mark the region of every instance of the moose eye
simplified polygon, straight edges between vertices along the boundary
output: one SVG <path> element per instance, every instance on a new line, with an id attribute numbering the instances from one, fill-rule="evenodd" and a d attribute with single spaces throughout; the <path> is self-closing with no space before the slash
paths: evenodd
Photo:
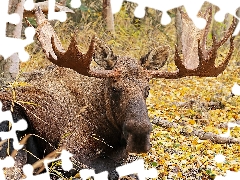
<path id="1" fill-rule="evenodd" d="M 112 89 L 113 92 L 117 92 L 118 91 L 114 86 Z"/>
<path id="2" fill-rule="evenodd" d="M 120 97 L 122 90 L 114 87 L 113 86 L 112 91 L 113 97 L 116 98 Z"/>

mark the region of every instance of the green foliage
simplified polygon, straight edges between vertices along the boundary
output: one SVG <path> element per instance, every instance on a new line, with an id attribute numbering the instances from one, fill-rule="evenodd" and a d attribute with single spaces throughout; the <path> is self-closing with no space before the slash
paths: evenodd
<path id="1" fill-rule="evenodd" d="M 37 24 L 35 19 L 31 17 L 28 17 L 27 19 L 33 27 L 37 27 Z"/>
<path id="2" fill-rule="evenodd" d="M 153 162 L 150 164 L 154 167 L 156 167 L 158 165 L 157 162 Z"/>

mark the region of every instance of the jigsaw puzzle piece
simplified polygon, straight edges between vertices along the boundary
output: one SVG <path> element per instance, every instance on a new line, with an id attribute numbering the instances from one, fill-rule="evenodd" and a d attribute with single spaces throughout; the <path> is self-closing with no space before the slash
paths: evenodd
<path id="1" fill-rule="evenodd" d="M 124 0 L 110 0 L 112 11 L 113 14 L 115 14 L 120 11 L 122 5 Z"/>
<path id="2" fill-rule="evenodd" d="M 225 18 L 225 15 L 229 13 L 230 14 L 234 16 L 240 20 L 240 17 L 236 16 L 236 12 L 237 8 L 235 7 L 240 7 L 240 1 L 236 1 L 232 0 L 228 1 L 210 0 L 206 1 L 214 5 L 219 7 L 220 10 L 215 13 L 214 19 L 219 22 L 223 22 Z M 195 23 L 195 25 L 196 25 L 201 22 L 197 22 L 197 20 L 194 16 L 194 13 L 191 12 L 196 10 L 193 10 L 193 8 L 199 6 L 199 4 L 195 4 L 201 1 L 192 1 L 192 3 L 185 3 L 184 5 L 189 16 Z M 240 27 L 239 22 L 233 34 L 233 36 L 237 35 L 238 34 L 240 30 Z"/>
<path id="3" fill-rule="evenodd" d="M 65 150 L 62 150 L 61 154 L 62 155 L 58 158 L 62 160 L 62 166 L 63 170 L 68 171 L 70 171 L 73 167 L 73 165 L 71 161 L 70 160 L 71 156 L 72 158 L 72 154 Z"/>
<path id="4" fill-rule="evenodd" d="M 15 166 L 14 165 L 14 159 L 10 156 L 9 156 L 4 159 L 0 159 L 0 178 L 1 180 L 5 180 L 5 175 L 3 169 L 3 168 L 7 168 Z"/>
<path id="5" fill-rule="evenodd" d="M 0 132 L 1 141 L 2 140 L 3 140 L 11 138 L 13 139 L 13 145 L 14 149 L 18 150 L 22 148 L 23 146 L 24 145 L 20 145 L 18 139 L 16 131 L 23 131 L 27 129 L 28 125 L 26 121 L 27 120 L 22 119 L 15 123 L 13 120 L 12 115 L 10 111 L 2 111 L 2 103 L 0 100 L 0 123 L 4 121 L 9 121 L 11 124 L 11 130 L 10 130 L 7 132 Z"/>
<path id="6" fill-rule="evenodd" d="M 20 16 L 18 14 L 14 13 L 12 14 L 8 14 L 8 1 L 6 0 L 2 1 L 0 1 L 0 28 L 1 26 L 0 31 L 0 39 L 1 39 L 6 36 L 6 30 L 7 22 L 12 23 L 10 24 L 15 24 L 15 25 L 19 23 L 20 19 Z"/>
<path id="7" fill-rule="evenodd" d="M 197 1 L 179 0 L 175 1 L 177 0 L 159 1 L 158 0 L 157 4 L 155 0 L 147 0 L 149 1 L 141 0 L 127 0 L 130 2 L 137 3 L 138 5 L 135 10 L 134 15 L 139 18 L 143 18 L 145 14 L 145 8 L 147 7 L 155 9 L 162 11 L 162 16 L 161 23 L 162 25 L 166 25 L 170 23 L 171 19 L 167 12 L 168 11 L 175 8 L 179 7 L 183 5 L 189 13 L 189 17 L 194 21 L 196 26 L 201 29 L 205 27 L 206 23 L 205 19 L 204 19 L 197 17 L 197 14 L 200 9 L 200 8 L 204 1 Z M 113 13 L 115 13 L 119 11 L 121 7 L 122 1 L 121 0 L 115 1 L 112 0 L 112 9 Z"/>
<path id="8" fill-rule="evenodd" d="M 198 13 L 202 5 L 204 4 L 205 0 L 192 1 L 190 0 L 170 0 L 166 1 L 160 0 L 157 2 L 154 0 L 127 0 L 127 1 L 135 3 L 139 4 L 138 5 L 135 10 L 134 15 L 139 18 L 143 18 L 145 14 L 145 8 L 147 7 L 155 9 L 162 11 L 162 16 L 161 23 L 162 25 L 166 25 L 170 23 L 171 19 L 167 13 L 170 10 L 179 7 L 183 5 L 185 8 L 189 17 L 193 20 L 194 23 L 197 28 L 202 29 L 204 28 L 206 24 L 206 20 L 197 16 Z M 240 20 L 240 17 L 236 16 L 236 7 L 240 7 L 240 1 L 230 0 L 232 2 L 226 1 L 212 0 L 208 0 L 208 2 L 212 3 L 212 4 L 217 6 L 221 9 L 215 15 L 215 20 L 221 22 L 224 20 L 225 14 L 230 13 L 236 17 Z M 120 9 L 123 2 L 123 0 L 111 0 L 112 10 L 113 14 L 117 13 Z M 238 25 L 233 35 L 237 35 L 238 34 L 240 29 L 240 25 Z"/>
<path id="9" fill-rule="evenodd" d="M 149 1 L 141 0 L 130 0 L 130 1 L 138 4 L 138 5 L 135 10 L 134 15 L 139 18 L 143 18 L 145 14 L 145 8 L 147 7 L 155 9 L 162 11 L 163 15 L 162 13 L 161 23 L 162 25 L 166 25 L 170 23 L 171 22 L 171 18 L 170 17 L 167 13 L 167 11 L 180 6 L 184 3 L 181 2 L 184 0 L 180 0 L 178 1 L 172 0 L 156 3 L 156 1 L 154 0 L 147 0 Z"/>
<path id="10" fill-rule="evenodd" d="M 81 1 L 79 0 L 71 0 L 70 4 L 72 8 L 79 8 L 81 5 Z"/>
<path id="11" fill-rule="evenodd" d="M 25 33 L 26 39 L 23 39 L 25 40 L 10 37 L 6 37 L 6 33 L 7 23 L 9 22 L 12 24 L 18 24 L 20 20 L 20 19 L 19 15 L 15 13 L 9 15 L 8 12 L 8 5 L 9 1 L 5 0 L 4 1 L 0 1 L 0 32 L 0 37 L 1 41 L 0 46 L 0 55 L 1 55 L 6 59 L 15 53 L 18 53 L 20 60 L 25 61 L 29 60 L 29 55 L 25 50 L 24 48 L 28 45 L 34 42 L 33 38 L 35 34 L 35 28 L 31 27 L 26 28 Z M 56 4 L 55 0 L 49 0 L 48 3 L 49 14 L 48 15 L 49 20 L 60 20 L 61 22 L 65 21 L 67 17 L 66 12 L 62 11 L 58 12 L 55 12 L 55 4 Z M 25 7 L 28 11 L 29 10 L 33 9 L 34 5 L 33 0 L 27 0 L 24 5 L 24 9 Z M 74 2 L 70 3 L 76 7 L 81 4 L 80 0 L 71 0 Z"/>
<path id="12" fill-rule="evenodd" d="M 62 162 L 62 169 L 66 171 L 70 171 L 73 167 L 73 165 L 71 161 L 70 162 L 70 157 L 72 157 L 72 154 L 65 150 L 62 150 L 60 155 L 59 158 L 48 158 L 43 161 L 44 166 L 46 170 L 46 172 L 38 175 L 33 175 L 33 170 L 34 172 L 33 166 L 29 164 L 24 165 L 23 170 L 23 171 L 26 176 L 27 177 L 23 180 L 42 180 L 42 179 L 46 180 L 50 180 L 50 173 L 48 169 L 48 165 L 53 162 L 56 161 L 61 160 Z"/>
<path id="13" fill-rule="evenodd" d="M 49 0 L 48 2 L 47 0 L 48 6 L 48 20 L 58 20 L 62 22 L 63 22 L 67 19 L 67 15 L 65 11 L 61 9 L 60 8 L 60 12 L 55 12 L 55 7 L 57 7 L 62 5 L 60 4 L 59 4 L 56 6 L 56 1 L 54 0 Z M 34 9 L 35 5 L 33 1 L 34 0 L 26 0 L 24 6 L 25 10 L 30 11 Z M 72 8 L 79 8 L 81 5 L 81 1 L 79 0 L 71 0 L 70 4 Z M 69 11 L 69 12 L 74 13 L 73 11 Z M 43 1 L 42 4 L 43 2 L 45 6 L 45 4 Z M 36 4 L 38 4 L 37 2 Z M 63 5 L 62 7 L 64 7 Z"/>
<path id="14" fill-rule="evenodd" d="M 138 5 L 135 10 L 134 15 L 139 18 L 143 18 L 145 15 L 145 8 L 147 7 L 156 9 L 162 11 L 163 13 L 161 21 L 162 24 L 165 25 L 169 24 L 171 21 L 171 19 L 167 13 L 167 11 L 174 8 L 182 5 L 183 4 L 182 2 L 183 0 L 176 1 L 174 0 L 165 1 L 161 3 L 161 2 L 156 3 L 156 1 L 154 0 L 147 0 L 149 1 L 141 0 L 129 0 L 127 1 L 132 2 L 138 4 Z M 123 2 L 122 0 L 115 1 L 111 0 L 112 10 L 113 13 L 117 13 L 120 9 Z"/>
<path id="15" fill-rule="evenodd" d="M 86 180 L 90 178 L 90 177 L 94 177 L 94 180 L 108 180 L 108 172 L 106 171 L 100 172 L 102 173 L 95 174 L 95 170 L 91 169 L 82 169 L 84 170 L 80 170 L 80 173 L 79 171 L 81 178 L 81 179 Z"/>
<path id="16" fill-rule="evenodd" d="M 56 4 L 55 0 L 49 0 L 48 3 L 48 9 L 49 7 L 48 12 L 48 20 L 58 20 L 62 22 L 66 21 L 67 17 L 67 16 L 66 12 L 61 11 L 59 12 L 55 12 L 55 2 Z"/>
<path id="17" fill-rule="evenodd" d="M 27 177 L 23 180 L 44 180 L 42 179 L 46 180 L 50 180 L 50 176 L 48 172 L 37 175 L 33 175 L 33 172 L 34 170 L 32 166 L 33 165 L 27 164 L 23 166 L 23 172 L 26 176 Z"/>
<path id="18" fill-rule="evenodd" d="M 237 18 L 239 20 L 240 20 L 240 16 L 239 18 L 236 14 L 236 12 L 238 8 L 235 7 L 240 7 L 240 1 L 230 1 L 232 2 L 226 1 L 209 0 L 208 1 L 208 2 L 216 6 L 218 6 L 218 7 L 220 10 L 216 12 L 216 13 L 214 17 L 215 20 L 219 22 L 223 22 L 225 18 L 225 15 L 229 13 L 230 14 Z M 233 34 L 233 36 L 235 36 L 239 33 L 240 29 L 240 27 L 239 22 Z"/>
<path id="19" fill-rule="evenodd" d="M 219 10 L 215 15 L 215 20 L 220 22 L 224 22 L 223 21 L 225 17 L 225 14 L 229 13 L 235 16 L 237 7 L 240 7 L 240 1 L 231 0 L 227 1 L 212 0 L 208 0 L 208 2 L 217 6 L 220 8 L 220 12 Z"/>
<path id="20" fill-rule="evenodd" d="M 121 166 L 117 168 L 116 169 L 119 175 L 119 177 L 121 177 L 133 174 L 137 174 L 139 180 L 145 180 L 147 178 L 157 178 L 158 176 L 157 170 L 154 168 L 148 169 L 150 170 L 145 170 L 144 167 L 144 161 L 142 158 L 131 163 Z"/>
<path id="21" fill-rule="evenodd" d="M 6 33 L 7 23 L 9 22 L 12 24 L 18 24 L 20 20 L 20 16 L 17 14 L 16 13 L 8 15 L 8 2 L 10 1 L 4 0 L 4 1 L 0 1 L 0 28 L 0 37 L 1 41 L 0 46 L 0 56 L 1 54 L 4 58 L 5 59 L 9 57 L 16 52 L 19 53 L 19 56 L 22 61 L 25 61 L 29 59 L 29 55 L 28 54 L 24 49 L 25 47 L 33 42 L 33 38 L 35 34 L 35 29 L 32 27 L 26 28 L 25 32 L 26 34 L 26 39 L 22 40 L 22 39 L 13 38 L 9 37 L 6 37 Z"/>
<path id="22" fill-rule="evenodd" d="M 35 29 L 32 27 L 28 27 L 25 29 L 26 39 L 23 40 L 21 39 L 6 37 L 6 36 L 0 39 L 5 43 L 0 43 L 0 54 L 6 59 L 12 55 L 13 54 L 17 52 L 19 56 L 20 60 L 25 61 L 27 61 L 29 58 L 29 54 L 25 51 L 25 47 L 30 44 L 34 42 L 33 38 L 35 34 Z"/>
<path id="23" fill-rule="evenodd" d="M 184 6 L 190 19 L 194 22 L 195 26 L 199 29 L 201 29 L 205 28 L 206 24 L 206 20 L 203 18 L 198 17 L 197 15 L 199 11 L 200 11 L 202 6 L 204 3 L 204 1 L 188 1 L 188 3 L 184 3 Z"/>
<path id="24" fill-rule="evenodd" d="M 55 12 L 55 8 L 56 2 L 55 0 L 48 0 L 48 20 L 58 20 L 62 22 L 66 21 L 67 17 L 67 16 L 66 12 L 62 11 L 58 12 Z M 24 3 L 24 8 L 28 11 L 33 10 L 33 9 L 35 6 L 33 0 L 26 0 L 25 5 Z M 79 0 L 74 0 L 77 1 L 81 1 Z"/>
<path id="25" fill-rule="evenodd" d="M 24 48 L 28 45 L 34 42 L 33 38 L 35 33 L 35 29 L 33 27 L 29 27 L 25 29 L 26 37 L 27 38 L 23 40 L 21 39 L 6 37 L 6 36 L 2 38 L 1 37 L 1 41 L 5 43 L 1 43 L 0 44 L 0 54 L 6 59 L 12 55 L 13 54 L 17 52 L 19 55 L 20 60 L 25 61 L 26 61 L 29 59 L 29 55 L 25 50 Z"/>
<path id="26" fill-rule="evenodd" d="M 26 0 L 24 4 L 24 9 L 29 11 L 33 9 L 34 7 L 34 1 L 32 0 Z"/>
<path id="27" fill-rule="evenodd" d="M 239 21 L 235 30 L 233 34 L 234 35 L 240 35 L 240 22 L 239 24 L 240 20 L 240 15 L 237 15 L 237 12 L 235 14 Z M 236 11 L 240 11 L 240 7 L 239 7 Z"/>

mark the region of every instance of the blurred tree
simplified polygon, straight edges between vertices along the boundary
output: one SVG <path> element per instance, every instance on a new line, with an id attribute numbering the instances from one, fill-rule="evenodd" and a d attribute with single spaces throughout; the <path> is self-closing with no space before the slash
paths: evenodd
<path id="1" fill-rule="evenodd" d="M 182 7 L 178 7 L 180 8 L 176 8 L 175 11 L 176 16 L 175 17 L 175 25 L 177 36 L 177 47 L 179 52 L 183 51 L 182 50 L 182 42 L 181 38 L 182 30 L 182 20 L 180 11 L 182 10 Z"/>
<path id="2" fill-rule="evenodd" d="M 240 7 L 239 7 L 236 12 L 237 17 L 240 18 Z M 238 35 L 240 35 L 240 31 L 239 30 Z"/>
<path id="3" fill-rule="evenodd" d="M 19 72 L 19 58 L 17 53 L 14 53 L 14 54 L 5 60 L 2 57 L 0 60 L 0 68 L 1 80 L 0 85 L 2 86 L 14 80 L 17 76 Z M 16 25 L 8 23 L 6 33 L 7 37 L 21 38 L 22 24 L 22 22 L 24 7 L 23 7 L 25 0 L 9 0 L 9 6 L 8 13 L 10 14 L 14 13 L 18 13 L 20 17 L 20 21 L 19 24 Z"/>
<path id="4" fill-rule="evenodd" d="M 103 0 L 103 8 L 102 13 L 103 19 L 106 25 L 106 29 L 111 32 L 114 33 L 115 29 L 114 31 L 114 18 L 112 13 L 111 4 L 110 0 Z"/>
<path id="5" fill-rule="evenodd" d="M 236 12 L 236 14 L 240 19 L 240 7 L 239 7 Z"/>
<path id="6" fill-rule="evenodd" d="M 222 22 L 218 22 L 214 21 L 213 24 L 213 34 L 216 36 L 217 40 L 221 39 L 223 32 L 227 31 L 231 25 L 233 16 L 230 14 L 226 14 L 223 23 Z M 225 46 L 229 46 L 230 42 L 229 39 L 225 44 Z"/>
<path id="7" fill-rule="evenodd" d="M 198 46 L 198 39 L 202 40 L 201 41 L 207 37 L 208 36 L 203 34 L 204 30 L 200 29 L 197 28 L 194 23 L 185 12 L 180 9 L 181 19 L 181 33 L 179 38 L 178 36 L 177 39 L 181 38 L 180 40 L 181 44 L 181 48 L 183 56 L 183 62 L 184 66 L 188 69 L 195 69 L 197 68 L 199 64 Z M 211 21 L 208 22 L 211 23 Z"/>

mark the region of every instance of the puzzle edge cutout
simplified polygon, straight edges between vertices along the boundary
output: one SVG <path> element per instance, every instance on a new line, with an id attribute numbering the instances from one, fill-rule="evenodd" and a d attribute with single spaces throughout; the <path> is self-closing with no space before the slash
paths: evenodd
<path id="1" fill-rule="evenodd" d="M 205 1 L 201 0 L 197 1 L 179 0 L 169 0 L 170 5 L 164 1 L 159 1 L 160 6 L 155 6 L 156 4 L 155 2 L 154 6 L 146 4 L 154 1 L 150 0 L 144 2 L 144 0 L 129 0 L 127 1 L 137 3 L 139 4 L 136 10 L 135 15 L 138 17 L 143 17 L 145 12 L 143 9 L 146 7 L 149 7 L 157 9 L 163 12 L 163 19 L 161 20 L 162 24 L 166 24 L 170 22 L 169 17 L 166 12 L 171 9 L 184 5 L 190 17 L 198 27 L 203 28 L 203 24 L 198 23 L 203 23 L 202 19 L 197 17 L 196 14 L 199 12 L 195 10 L 198 8 L 198 10 L 202 7 L 195 4 L 200 2 L 201 6 Z M 7 18 L 0 18 L 5 20 L 0 20 L 0 25 L 2 25 L 0 31 L 0 37 L 2 42 L 6 42 L 9 48 L 11 44 L 11 50 L 13 44 L 18 47 L 13 50 L 17 50 L 13 53 L 18 52 L 21 59 L 26 61 L 29 57 L 24 49 L 25 47 L 33 42 L 33 38 L 35 34 L 35 29 L 31 27 L 25 29 L 26 38 L 25 40 L 7 37 L 2 33 L 3 31 L 2 27 L 6 27 L 2 22 L 2 21 L 6 24 L 8 22 L 15 24 L 19 21 L 19 15 L 15 14 L 3 14 L 4 10 L 0 8 L 1 17 L 7 16 Z M 237 2 L 233 1 L 230 3 L 227 1 L 207 0 L 213 4 L 219 6 L 220 10 L 217 14 L 216 12 L 215 20 L 222 21 L 226 13 L 232 14 L 240 20 L 240 17 L 236 16 L 236 12 L 232 13 L 234 11 L 234 7 L 240 7 L 240 0 L 238 5 Z M 66 12 L 58 12 L 50 11 L 49 18 L 51 20 L 56 19 L 62 22 L 66 20 Z M 115 13 L 120 10 L 123 0 L 111 0 L 113 12 Z M 7 51 L 2 52 L 4 48 L 2 43 L 0 46 L 0 54 L 6 59 L 14 53 L 11 54 Z M 70 5 L 74 8 L 80 7 L 82 1 L 78 0 L 72 0 Z M 53 9 L 55 5 L 55 0 L 49 0 L 49 5 L 50 9 Z M 6 1 L 0 1 L 0 7 L 6 7 Z M 240 29 L 239 23 L 234 33 L 234 35 L 238 34 Z M 25 4 L 30 2 L 28 9 L 31 9 L 31 0 L 26 0 Z M 8 163 L 10 166 L 12 162 L 11 158 L 5 158 L 6 161 L 10 161 Z M 16 149 L 21 148 L 16 145 Z M 14 142 L 16 141 L 14 138 Z M 231 6 L 228 5 L 231 4 Z M 6 48 L 6 43 L 5 46 Z"/>

